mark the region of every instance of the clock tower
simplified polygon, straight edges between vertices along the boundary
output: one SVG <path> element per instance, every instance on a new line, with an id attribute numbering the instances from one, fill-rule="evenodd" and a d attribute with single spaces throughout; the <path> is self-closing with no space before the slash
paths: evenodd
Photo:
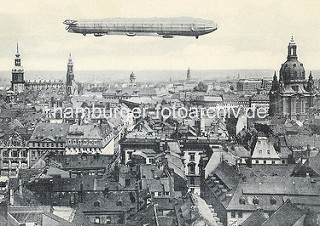
<path id="1" fill-rule="evenodd" d="M 17 51 L 15 55 L 16 57 L 15 56 L 14 66 L 12 70 L 12 79 L 11 84 L 12 82 L 12 87 L 11 87 L 14 92 L 20 94 L 18 93 L 22 93 L 24 90 L 24 83 L 25 85 L 24 76 L 24 70 L 22 65 L 21 67 L 21 60 L 19 51 L 18 47 L 18 43 L 17 46 Z"/>

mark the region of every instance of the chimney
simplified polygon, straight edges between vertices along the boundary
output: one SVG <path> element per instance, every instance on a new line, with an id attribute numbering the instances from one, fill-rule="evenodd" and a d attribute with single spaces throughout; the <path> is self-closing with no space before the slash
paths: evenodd
<path id="1" fill-rule="evenodd" d="M 19 187 L 19 194 L 22 198 L 23 194 L 23 186 L 22 179 L 19 179 L 19 183 L 18 181 L 19 185 L 18 184 Z"/>
<path id="2" fill-rule="evenodd" d="M 11 187 L 10 190 L 10 194 L 9 201 L 10 205 L 14 205 L 14 191 Z"/>
<path id="3" fill-rule="evenodd" d="M 0 215 L 4 217 L 6 219 L 7 219 L 8 213 L 8 209 L 7 202 L 4 201 L 0 203 Z"/>

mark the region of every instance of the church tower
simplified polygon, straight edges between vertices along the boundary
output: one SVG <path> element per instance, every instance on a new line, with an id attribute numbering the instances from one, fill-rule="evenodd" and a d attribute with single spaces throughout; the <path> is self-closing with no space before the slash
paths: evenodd
<path id="1" fill-rule="evenodd" d="M 71 54 L 69 54 L 69 57 L 67 67 L 66 84 L 66 95 L 69 96 L 73 94 L 74 93 L 73 88 L 74 79 L 73 66 L 73 62 L 71 56 Z"/>
<path id="2" fill-rule="evenodd" d="M 304 120 L 309 114 L 310 108 L 314 106 L 317 94 L 314 88 L 314 83 L 313 79 L 312 74 L 310 74 L 308 82 L 305 78 L 305 70 L 303 64 L 298 61 L 297 51 L 297 47 L 292 36 L 290 41 L 288 47 L 287 61 L 281 65 L 281 68 L 279 72 L 279 82 L 277 78 L 276 73 L 274 75 L 271 89 L 269 94 L 270 106 L 270 112 L 269 112 L 271 116 L 275 115 L 291 119 L 298 120 Z"/>
<path id="3" fill-rule="evenodd" d="M 18 42 L 17 45 L 17 51 L 15 55 L 14 68 L 13 66 L 12 73 L 12 81 L 11 79 L 12 86 L 12 90 L 16 93 L 22 93 L 24 90 L 24 82 L 25 84 L 24 77 L 24 70 L 22 65 L 21 67 L 21 62 L 19 50 L 18 46 Z"/>
<path id="4" fill-rule="evenodd" d="M 135 87 L 136 85 L 136 77 L 133 72 L 132 70 L 132 73 L 130 75 L 130 82 L 129 86 L 131 87 Z"/>
<path id="5" fill-rule="evenodd" d="M 187 76 L 186 80 L 189 81 L 191 80 L 191 75 L 190 68 L 188 68 L 187 72 Z"/>

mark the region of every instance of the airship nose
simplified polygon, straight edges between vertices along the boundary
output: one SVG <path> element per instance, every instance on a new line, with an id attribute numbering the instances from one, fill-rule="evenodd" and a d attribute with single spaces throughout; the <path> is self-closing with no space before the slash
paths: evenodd
<path id="1" fill-rule="evenodd" d="M 205 29 L 207 33 L 208 32 L 212 32 L 218 29 L 218 24 L 212 21 L 210 21 L 207 25 Z"/>

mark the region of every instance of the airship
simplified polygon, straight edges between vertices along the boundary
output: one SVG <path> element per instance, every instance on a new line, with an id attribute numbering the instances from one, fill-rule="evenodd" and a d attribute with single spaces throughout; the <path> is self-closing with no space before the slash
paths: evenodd
<path id="1" fill-rule="evenodd" d="M 165 38 L 172 38 L 175 36 L 189 36 L 197 38 L 202 35 L 208 34 L 218 29 L 218 24 L 212 21 L 194 18 L 183 17 L 179 18 L 111 18 L 107 19 L 90 21 L 86 20 L 74 20 L 68 19 L 63 22 L 63 24 L 67 25 L 66 30 L 71 33 L 79 33 L 84 35 L 91 34 L 97 37 L 107 35 L 126 35 L 131 37 L 136 36 L 159 36 Z"/>

